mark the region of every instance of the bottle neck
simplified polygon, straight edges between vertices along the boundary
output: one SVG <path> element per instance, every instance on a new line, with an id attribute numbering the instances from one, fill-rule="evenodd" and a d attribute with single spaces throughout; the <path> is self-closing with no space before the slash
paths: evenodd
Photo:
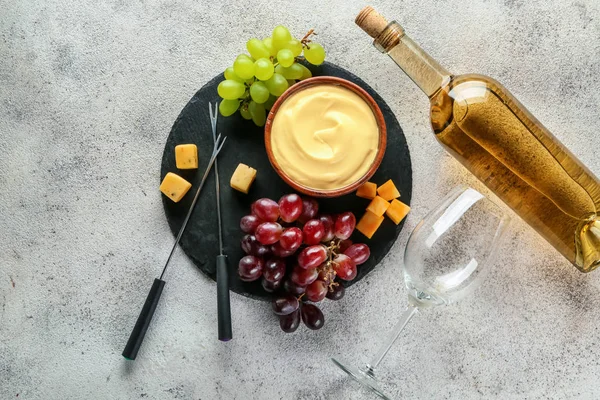
<path id="1" fill-rule="evenodd" d="M 409 37 L 404 32 L 403 28 L 393 20 L 375 40 L 374 44 L 380 51 L 389 55 L 396 63 L 429 98 L 449 81 L 451 74 L 434 59 L 430 56 Z"/>

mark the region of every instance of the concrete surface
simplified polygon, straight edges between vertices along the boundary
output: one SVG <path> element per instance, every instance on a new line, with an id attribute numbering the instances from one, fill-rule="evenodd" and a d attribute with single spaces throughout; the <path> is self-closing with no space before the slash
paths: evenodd
<path id="1" fill-rule="evenodd" d="M 400 273 L 403 246 L 412 227 L 457 182 L 482 187 L 436 144 L 428 126 L 427 98 L 389 60 L 372 48 L 368 37 L 354 25 L 353 18 L 365 2 L 344 0 L 279 2 L 163 0 L 149 1 L 0 0 L 0 399 L 366 399 L 374 398 L 338 372 L 328 357 L 339 354 L 354 362 L 367 361 L 407 303 Z M 413 157 L 414 179 L 413 210 L 399 242 L 380 267 L 351 290 L 343 301 L 325 304 L 326 326 L 317 333 L 303 329 L 290 336 L 281 333 L 268 305 L 232 295 L 234 341 L 224 344 L 216 341 L 215 288 L 180 252 L 168 273 L 163 298 L 137 362 L 125 362 L 120 355 L 148 289 L 172 243 L 157 189 L 161 154 L 168 131 L 182 107 L 199 87 L 230 64 L 249 37 L 266 35 L 278 23 L 286 23 L 297 36 L 314 26 L 331 60 L 362 77 L 388 101 L 405 130 Z M 493 275 L 471 299 L 415 319 L 382 364 L 381 376 L 392 398 L 447 399 L 600 398 L 600 272 L 582 275 L 523 223 L 516 222 Z M 600 175 L 598 126 L 600 122 L 600 6 L 596 0 L 473 0 L 393 0 L 372 2 L 384 14 L 401 22 L 412 37 L 452 71 L 486 73 L 501 81 L 596 174 Z"/>

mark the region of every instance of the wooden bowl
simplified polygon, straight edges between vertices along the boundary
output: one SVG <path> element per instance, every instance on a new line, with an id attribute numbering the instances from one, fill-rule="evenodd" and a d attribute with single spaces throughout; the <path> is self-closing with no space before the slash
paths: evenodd
<path id="1" fill-rule="evenodd" d="M 290 186 L 297 191 L 313 197 L 338 197 L 352 192 L 356 190 L 371 178 L 381 164 L 385 151 L 387 139 L 386 127 L 383 115 L 379 107 L 373 98 L 363 89 L 359 86 L 347 80 L 330 76 L 320 76 L 306 79 L 295 84 L 291 87 L 279 97 L 272 107 L 268 115 L 265 127 L 265 146 L 269 160 L 274 169 L 281 178 Z M 362 98 L 368 104 L 372 111 L 378 126 L 379 132 L 379 140 L 377 154 L 372 164 L 366 173 L 358 180 L 342 188 L 327 190 L 322 190 L 305 186 L 294 181 L 282 170 L 274 156 L 271 144 L 271 132 L 274 119 L 280 106 L 292 95 L 300 91 L 315 85 L 325 85 L 323 84 L 340 86 L 350 90 Z"/>

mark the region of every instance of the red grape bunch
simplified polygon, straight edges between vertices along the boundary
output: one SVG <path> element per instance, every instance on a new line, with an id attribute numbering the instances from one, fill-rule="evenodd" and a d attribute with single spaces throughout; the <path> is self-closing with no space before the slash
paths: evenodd
<path id="1" fill-rule="evenodd" d="M 302 321 L 309 329 L 316 330 L 324 325 L 324 315 L 317 305 L 308 302 L 317 303 L 324 299 L 339 300 L 344 296 L 345 288 L 339 281 L 352 281 L 357 276 L 357 267 L 367 261 L 370 255 L 370 248 L 365 244 L 359 243 L 353 244 L 350 238 L 355 228 L 356 220 L 353 213 L 345 212 L 335 215 L 319 214 L 319 204 L 313 198 L 303 198 L 296 194 L 286 194 L 277 202 L 267 198 L 258 199 L 251 206 L 251 214 L 243 217 L 240 222 L 240 228 L 245 234 L 241 241 L 242 248 L 247 255 L 239 261 L 238 272 L 241 280 L 248 282 L 261 279 L 261 284 L 265 291 L 279 293 L 272 304 L 274 313 L 279 316 L 281 329 L 285 332 L 294 332 Z"/>

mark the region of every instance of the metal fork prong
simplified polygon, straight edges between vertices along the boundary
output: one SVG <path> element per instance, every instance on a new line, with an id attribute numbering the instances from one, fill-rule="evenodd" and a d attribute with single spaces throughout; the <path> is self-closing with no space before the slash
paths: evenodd
<path id="1" fill-rule="evenodd" d="M 221 136 L 221 134 L 219 134 L 216 138 L 214 142 L 213 153 L 214 154 L 217 150 L 220 144 Z"/>
<path id="2" fill-rule="evenodd" d="M 218 102 L 215 102 L 215 108 L 213 111 L 213 104 L 209 102 L 210 114 L 211 120 L 213 120 L 217 118 L 217 116 Z"/>
<path id="3" fill-rule="evenodd" d="M 209 108 L 211 123 L 212 130 L 213 136 L 213 140 L 216 140 L 215 135 L 218 117 L 218 102 L 215 103 L 215 107 L 213 112 L 212 102 L 211 104 L 209 101 Z"/>
<path id="4" fill-rule="evenodd" d="M 218 148 L 215 149 L 215 153 L 214 157 L 217 158 L 215 157 L 219 154 L 223 147 L 225 143 L 226 137 L 218 144 L 220 144 Z"/>
<path id="5" fill-rule="evenodd" d="M 215 149 L 219 149 L 224 146 L 223 145 L 226 139 L 226 136 L 221 136 L 223 135 L 219 133 L 216 140 L 214 146 L 215 144 Z"/>
<path id="6" fill-rule="evenodd" d="M 210 158 L 211 163 L 214 158 L 215 160 L 217 156 L 220 152 L 225 142 L 226 137 L 224 137 L 221 141 L 221 135 L 218 136 L 216 143 L 215 141 L 213 151 Z"/>
<path id="7" fill-rule="evenodd" d="M 220 144 L 219 148 L 218 149 L 219 153 L 220 152 L 225 143 L 225 142 L 227 138 L 228 137 L 224 137 Z M 219 133 L 219 137 L 221 136 Z"/>

